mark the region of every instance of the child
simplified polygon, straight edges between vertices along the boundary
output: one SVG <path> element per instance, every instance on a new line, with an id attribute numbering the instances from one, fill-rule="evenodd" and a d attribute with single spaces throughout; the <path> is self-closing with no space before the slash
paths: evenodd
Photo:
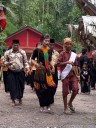
<path id="1" fill-rule="evenodd" d="M 90 73 L 88 68 L 88 64 L 85 62 L 84 61 L 83 67 L 80 74 L 80 79 L 81 89 L 81 93 L 90 94 Z"/>

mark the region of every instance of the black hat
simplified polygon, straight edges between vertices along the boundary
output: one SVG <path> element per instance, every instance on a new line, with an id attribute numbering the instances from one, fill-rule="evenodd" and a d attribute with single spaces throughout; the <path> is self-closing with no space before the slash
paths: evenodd
<path id="1" fill-rule="evenodd" d="M 14 40 L 13 39 L 12 44 L 19 44 L 19 40 Z"/>
<path id="2" fill-rule="evenodd" d="M 85 49 L 84 47 L 82 50 L 82 53 L 86 53 L 87 51 L 86 47 Z"/>
<path id="3" fill-rule="evenodd" d="M 55 40 L 54 39 L 50 39 L 50 44 L 54 44 L 55 42 Z"/>

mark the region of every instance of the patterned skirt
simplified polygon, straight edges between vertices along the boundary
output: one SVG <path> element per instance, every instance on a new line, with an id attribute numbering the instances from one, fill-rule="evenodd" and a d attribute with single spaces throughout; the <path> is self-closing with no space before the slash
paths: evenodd
<path id="1" fill-rule="evenodd" d="M 49 85 L 48 82 L 47 78 L 48 74 L 47 70 L 45 69 L 40 69 L 42 68 L 38 69 L 35 71 L 34 80 L 34 87 L 36 91 L 37 97 L 38 97 L 40 106 L 42 107 L 52 105 L 50 104 L 54 103 L 53 87 L 54 86 Z"/>

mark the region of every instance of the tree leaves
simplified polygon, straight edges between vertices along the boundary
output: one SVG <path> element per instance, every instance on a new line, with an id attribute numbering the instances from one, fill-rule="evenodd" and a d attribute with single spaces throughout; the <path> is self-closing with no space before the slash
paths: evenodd
<path id="1" fill-rule="evenodd" d="M 63 38 L 67 36 L 67 28 L 65 24 L 71 23 L 70 22 L 74 24 L 75 22 L 77 25 L 78 18 L 81 17 L 81 13 L 76 4 L 74 0 L 4 0 L 6 1 L 2 0 L 2 1 L 8 9 L 9 7 L 11 11 L 12 9 L 12 15 L 14 14 L 15 17 L 14 18 L 10 17 L 9 13 L 7 13 L 8 24 L 7 25 L 5 32 L 7 35 L 12 33 L 14 31 L 28 25 L 42 32 L 43 33 L 48 33 L 50 34 L 53 39 L 54 37 L 57 41 L 61 42 Z M 11 32 L 10 30 L 10 25 L 14 26 Z M 9 32 L 8 30 L 9 27 Z M 7 5 L 6 3 L 7 1 Z"/>

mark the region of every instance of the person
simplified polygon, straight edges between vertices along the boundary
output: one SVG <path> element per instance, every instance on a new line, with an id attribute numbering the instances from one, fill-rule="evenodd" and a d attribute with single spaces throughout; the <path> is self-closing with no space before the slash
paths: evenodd
<path id="1" fill-rule="evenodd" d="M 91 89 L 94 90 L 95 90 L 96 78 L 96 50 L 95 50 L 92 55 L 93 60 L 92 63 L 90 70 L 91 74 Z"/>
<path id="2" fill-rule="evenodd" d="M 71 51 L 72 45 L 72 39 L 70 38 L 65 38 L 63 41 L 65 49 L 65 50 L 61 52 L 58 58 L 57 62 L 57 66 L 60 66 L 61 73 L 62 87 L 63 96 L 64 108 L 64 112 L 65 114 L 69 114 L 69 115 L 73 113 L 71 112 L 75 112 L 75 108 L 73 106 L 73 101 L 75 98 L 77 94 L 79 89 L 78 84 L 78 80 L 76 75 L 74 71 L 73 69 L 72 71 L 72 66 L 74 66 L 74 62 L 76 65 L 75 59 L 76 61 L 76 53 L 75 53 Z M 69 93 L 69 86 L 71 85 L 72 92 L 71 95 L 69 102 L 67 104 L 67 96 Z"/>
<path id="3" fill-rule="evenodd" d="M 6 10 L 4 6 L 0 4 L 0 34 L 5 28 L 7 23 L 5 14 L 5 10 Z"/>
<path id="4" fill-rule="evenodd" d="M 51 49 L 48 50 L 49 56 L 49 60 L 51 65 L 52 71 L 52 73 L 53 79 L 56 85 L 56 88 L 53 89 L 53 93 L 55 96 L 57 86 L 58 84 L 58 75 L 57 66 L 55 64 L 57 63 L 57 59 L 59 55 L 59 53 L 54 49 L 55 47 L 55 40 L 54 39 L 50 39 L 49 48 Z"/>
<path id="5" fill-rule="evenodd" d="M 90 94 L 90 72 L 88 68 L 88 63 L 84 62 L 83 67 L 80 73 L 80 79 L 81 89 L 81 93 L 88 94 Z"/>
<path id="6" fill-rule="evenodd" d="M 4 63 L 4 54 L 3 55 L 1 58 L 1 62 L 2 60 L 1 64 L 3 75 L 4 87 L 6 93 L 10 92 L 9 91 L 9 87 L 7 81 L 8 72 L 8 68 Z M 6 52 L 6 49 L 4 49 L 3 52 L 4 53 Z"/>
<path id="7" fill-rule="evenodd" d="M 89 62 L 89 60 L 87 56 L 87 49 L 85 48 L 82 49 L 82 54 L 79 59 L 79 63 L 80 71 L 83 67 L 84 62 L 90 63 Z"/>
<path id="8" fill-rule="evenodd" d="M 54 97 L 52 93 L 52 88 L 55 88 L 56 87 L 55 82 L 54 82 L 52 77 L 50 64 L 49 60 L 49 56 L 48 52 L 49 48 L 48 46 L 50 41 L 50 37 L 49 34 L 45 34 L 41 36 L 42 45 L 38 48 L 38 46 L 33 52 L 32 58 L 32 62 L 36 67 L 36 68 L 34 76 L 34 86 L 37 96 L 39 100 L 40 108 L 40 112 L 44 112 L 45 111 L 49 112 L 51 110 L 51 106 L 54 102 Z M 36 63 L 35 58 L 37 58 L 37 62 Z"/>
<path id="9" fill-rule="evenodd" d="M 7 67 L 8 65 L 8 78 L 7 76 L 8 81 L 8 85 L 10 90 L 10 94 L 12 102 L 12 105 L 15 106 L 16 104 L 16 100 L 18 100 L 20 105 L 21 103 L 22 105 L 22 101 L 24 90 L 25 78 L 24 67 L 26 70 L 26 74 L 28 74 L 29 70 L 29 65 L 27 59 L 27 57 L 25 51 L 19 48 L 20 47 L 20 43 L 19 40 L 13 40 L 12 43 L 12 48 L 9 50 L 5 52 L 4 57 L 5 61 L 4 59 L 4 63 Z"/>
<path id="10" fill-rule="evenodd" d="M 35 65 L 31 62 L 32 54 L 29 60 L 29 64 L 30 68 L 29 66 L 30 71 L 28 75 L 26 77 L 26 81 L 27 85 L 31 85 L 29 86 L 31 87 L 33 91 L 35 91 L 34 88 L 34 76 L 36 68 Z M 38 61 L 36 59 L 33 61 Z"/>

